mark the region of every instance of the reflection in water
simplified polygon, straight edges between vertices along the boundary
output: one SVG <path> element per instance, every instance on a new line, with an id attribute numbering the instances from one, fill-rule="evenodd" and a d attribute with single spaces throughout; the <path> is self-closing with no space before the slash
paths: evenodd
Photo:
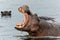
<path id="1" fill-rule="evenodd" d="M 28 35 L 26 36 L 16 36 L 14 37 L 18 37 L 23 40 L 60 40 L 59 36 L 57 37 L 51 36 L 53 37 L 49 36 L 45 36 L 37 37 L 33 37 Z"/>
<path id="2" fill-rule="evenodd" d="M 27 40 L 57 40 L 54 38 L 27 38 L 29 39 L 24 39 Z"/>
<path id="3" fill-rule="evenodd" d="M 11 15 L 1 15 L 2 18 L 11 18 Z"/>

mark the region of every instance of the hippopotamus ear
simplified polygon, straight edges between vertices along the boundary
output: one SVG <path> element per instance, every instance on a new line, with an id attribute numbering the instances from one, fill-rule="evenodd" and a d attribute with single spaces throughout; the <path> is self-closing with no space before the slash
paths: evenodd
<path id="1" fill-rule="evenodd" d="M 8 12 L 11 13 L 11 11 Z"/>
<path id="2" fill-rule="evenodd" d="M 3 11 L 0 12 L 3 13 Z"/>

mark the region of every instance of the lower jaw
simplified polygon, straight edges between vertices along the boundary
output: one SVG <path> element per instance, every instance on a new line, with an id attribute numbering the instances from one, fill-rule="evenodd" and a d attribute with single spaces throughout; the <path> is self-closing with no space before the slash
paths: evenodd
<path id="1" fill-rule="evenodd" d="M 19 28 L 15 27 L 15 29 L 17 29 L 19 31 L 23 31 L 27 32 L 29 31 L 22 29 L 24 28 Z"/>
<path id="2" fill-rule="evenodd" d="M 15 27 L 15 29 L 20 30 L 18 31 L 22 31 L 22 29 L 20 28 Z"/>

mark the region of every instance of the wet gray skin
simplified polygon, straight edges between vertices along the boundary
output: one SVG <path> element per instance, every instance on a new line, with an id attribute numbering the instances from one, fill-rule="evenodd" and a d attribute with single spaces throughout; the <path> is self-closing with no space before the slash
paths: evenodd
<path id="1" fill-rule="evenodd" d="M 24 26 L 25 27 L 20 28 L 18 27 L 14 27 L 18 30 L 20 30 L 25 31 L 29 33 L 29 35 L 36 36 L 59 36 L 60 34 L 59 30 L 60 32 L 60 28 L 56 27 L 56 25 L 54 25 L 51 23 L 45 21 L 43 17 L 43 19 L 40 19 L 37 15 L 33 15 L 30 11 L 28 6 L 27 6 L 23 6 L 19 8 L 25 8 L 26 7 L 28 10 L 25 9 L 24 11 L 19 11 L 22 12 L 24 14 L 28 14 L 25 16 L 28 16 L 28 20 Z M 57 24 L 57 26 L 58 26 L 58 25 Z M 58 33 L 58 34 L 57 35 L 57 33 Z"/>
<path id="2" fill-rule="evenodd" d="M 1 15 L 11 15 L 11 11 L 1 11 Z"/>

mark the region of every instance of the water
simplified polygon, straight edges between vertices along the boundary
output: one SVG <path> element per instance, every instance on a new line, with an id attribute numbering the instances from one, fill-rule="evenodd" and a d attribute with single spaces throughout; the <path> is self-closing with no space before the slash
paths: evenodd
<path id="1" fill-rule="evenodd" d="M 32 13 L 37 13 L 39 16 L 48 16 L 48 17 L 54 17 L 59 24 L 60 21 L 59 21 L 60 20 L 60 0 L 0 0 L 0 11 L 4 11 L 7 10 L 10 11 L 11 10 L 12 11 L 12 14 L 11 17 L 5 17 L 5 16 L 4 17 L 1 17 L 1 15 L 0 15 L 0 40 L 24 40 L 19 37 L 15 37 L 21 35 L 21 36 L 28 35 L 28 33 L 27 32 L 21 32 L 21 31 L 19 31 L 14 28 L 16 24 L 16 23 L 21 23 L 22 22 L 24 16 L 18 11 L 18 7 L 22 6 L 22 5 L 29 5 L 30 9 L 32 11 Z M 1 13 L 0 14 L 1 14 Z"/>

